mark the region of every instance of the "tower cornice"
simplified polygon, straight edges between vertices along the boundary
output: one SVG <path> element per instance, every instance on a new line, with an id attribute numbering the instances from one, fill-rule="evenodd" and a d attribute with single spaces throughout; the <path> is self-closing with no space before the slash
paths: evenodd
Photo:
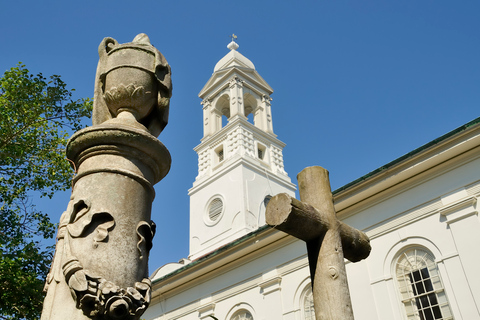
<path id="1" fill-rule="evenodd" d="M 219 92 L 223 90 L 228 87 L 229 80 L 236 75 L 245 81 L 245 85 L 247 86 L 255 92 L 260 95 L 266 93 L 270 95 L 273 93 L 273 90 L 263 78 L 259 75 L 257 71 L 251 69 L 235 67 L 229 67 L 231 68 L 224 69 L 220 71 L 215 72 L 212 76 L 207 82 L 200 92 L 198 96 L 202 99 L 208 96 L 215 96 Z"/>
<path id="2" fill-rule="evenodd" d="M 275 183 L 280 184 L 292 189 L 292 190 L 296 190 L 296 186 L 291 182 L 290 178 L 286 175 L 278 175 L 273 172 L 268 168 L 264 166 L 259 165 L 253 158 L 247 158 L 238 156 L 228 161 L 228 165 L 221 168 L 215 176 L 211 176 L 201 180 L 194 183 L 194 186 L 188 190 L 188 195 L 190 196 L 198 190 L 208 186 L 210 184 L 215 182 L 219 178 L 226 175 L 233 170 L 239 166 L 243 166 L 249 169 L 253 170 L 259 174 L 267 174 L 270 180 Z"/>
<path id="3" fill-rule="evenodd" d="M 195 147 L 194 147 L 193 151 L 199 152 L 202 148 L 202 147 L 217 143 L 225 139 L 226 133 L 239 124 L 246 126 L 247 129 L 253 131 L 257 135 L 263 139 L 269 141 L 279 147 L 283 149 L 286 145 L 285 143 L 278 139 L 276 134 L 266 132 L 258 128 L 249 122 L 246 118 L 238 117 L 230 122 L 230 123 L 217 132 L 211 136 L 208 136 L 201 139 L 201 143 Z"/>

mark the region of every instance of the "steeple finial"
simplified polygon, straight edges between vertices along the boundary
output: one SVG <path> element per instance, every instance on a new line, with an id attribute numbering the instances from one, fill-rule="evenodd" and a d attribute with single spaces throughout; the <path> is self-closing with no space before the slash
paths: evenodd
<path id="1" fill-rule="evenodd" d="M 230 36 L 229 36 L 232 40 L 227 46 L 228 49 L 233 50 L 237 50 L 239 47 L 239 45 L 234 41 L 238 38 L 237 35 L 233 34 Z"/>

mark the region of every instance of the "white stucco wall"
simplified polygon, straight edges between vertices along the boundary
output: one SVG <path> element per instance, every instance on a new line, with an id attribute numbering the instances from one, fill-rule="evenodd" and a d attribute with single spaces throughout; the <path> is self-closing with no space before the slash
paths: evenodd
<path id="1" fill-rule="evenodd" d="M 480 303 L 480 276 L 476 270 L 480 260 L 478 249 L 480 245 L 480 222 L 477 209 L 477 199 L 480 193 L 480 160 L 477 152 L 458 161 L 454 161 L 438 170 L 422 173 L 423 177 L 406 182 L 401 187 L 388 190 L 357 205 L 354 213 L 345 218 L 343 222 L 365 231 L 371 238 L 372 252 L 367 260 L 357 263 L 346 263 L 353 307 L 356 319 L 406 319 L 394 275 L 395 262 L 400 252 L 406 248 L 415 246 L 427 249 L 432 253 L 438 266 L 445 291 L 455 319 L 471 320 L 480 318 L 478 307 Z M 268 319 L 302 320 L 302 293 L 309 281 L 309 275 L 305 244 L 297 240 L 282 239 L 262 249 L 253 246 L 239 258 L 224 265 L 205 272 L 200 277 L 156 298 L 143 318 L 148 319 L 211 319 L 208 314 L 227 320 L 237 309 L 244 308 L 250 311 L 255 319 Z M 254 175 L 242 174 L 246 181 L 255 181 Z"/>

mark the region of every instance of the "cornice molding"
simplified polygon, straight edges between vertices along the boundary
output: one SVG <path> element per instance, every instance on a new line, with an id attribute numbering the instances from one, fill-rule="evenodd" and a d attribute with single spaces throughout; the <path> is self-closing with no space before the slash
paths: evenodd
<path id="1" fill-rule="evenodd" d="M 449 224 L 459 221 L 469 216 L 474 215 L 478 215 L 478 211 L 474 208 L 477 202 L 477 197 L 468 197 L 470 198 L 463 199 L 457 202 L 440 209 L 438 211 L 442 216 L 446 217 L 446 223 Z"/>
<path id="2" fill-rule="evenodd" d="M 260 291 L 264 296 L 274 292 L 277 291 L 281 290 L 281 285 L 282 277 L 278 276 L 273 278 L 262 282 L 258 285 L 260 287 Z"/>
<path id="3" fill-rule="evenodd" d="M 204 148 L 208 148 L 209 146 L 216 145 L 221 141 L 219 140 L 225 139 L 228 133 L 235 130 L 239 127 L 243 128 L 250 131 L 264 141 L 267 141 L 276 146 L 283 149 L 286 145 L 285 143 L 278 139 L 276 135 L 268 132 L 266 132 L 249 122 L 247 118 L 243 117 L 236 117 L 233 119 L 224 127 L 212 135 L 202 138 L 200 144 L 193 148 L 194 151 L 199 152 Z"/>
<path id="4" fill-rule="evenodd" d="M 203 188 L 217 180 L 219 178 L 227 174 L 231 171 L 235 169 L 239 166 L 243 165 L 251 169 L 256 171 L 260 174 L 265 174 L 266 170 L 269 179 L 294 190 L 296 190 L 296 185 L 292 183 L 288 175 L 281 175 L 273 173 L 270 169 L 265 166 L 259 165 L 258 160 L 250 157 L 243 157 L 238 156 L 225 160 L 225 163 L 221 169 L 219 168 L 217 172 L 213 175 L 208 176 L 206 175 L 201 177 L 194 182 L 194 186 L 188 190 L 188 195 L 190 196 L 194 193 L 200 188 Z"/>
<path id="5" fill-rule="evenodd" d="M 334 191 L 335 207 L 339 216 L 346 218 L 354 212 L 358 211 L 358 207 L 367 200 L 371 203 L 372 198 L 376 198 L 382 201 L 387 197 L 392 196 L 400 190 L 405 190 L 406 183 L 410 185 L 421 183 L 427 176 L 429 180 L 436 175 L 442 174 L 445 170 L 449 170 L 462 164 L 476 159 L 480 157 L 480 124 L 468 130 L 464 131 L 455 135 L 417 153 L 391 166 L 384 170 L 379 170 L 370 176 L 366 176 L 360 181 L 352 185 L 340 188 L 339 191 Z M 452 161 L 459 163 L 452 166 Z"/>
<path id="6" fill-rule="evenodd" d="M 230 68 L 214 73 L 202 89 L 198 95 L 202 100 L 206 97 L 215 96 L 230 85 L 230 79 L 236 76 L 244 81 L 244 85 L 256 93 L 261 96 L 266 93 L 270 96 L 273 92 L 273 89 L 268 84 L 260 75 L 257 71 L 249 69 L 249 70 L 237 67 L 230 67 Z"/>
<path id="7" fill-rule="evenodd" d="M 198 309 L 198 315 L 199 319 L 213 319 L 209 316 L 214 316 L 215 303 L 210 303 L 210 304 L 203 306 Z"/>

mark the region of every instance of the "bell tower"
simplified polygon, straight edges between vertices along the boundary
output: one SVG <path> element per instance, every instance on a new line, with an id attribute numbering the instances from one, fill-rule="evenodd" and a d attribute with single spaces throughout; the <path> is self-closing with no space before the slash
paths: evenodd
<path id="1" fill-rule="evenodd" d="M 198 175 L 189 192 L 190 200 L 190 259 L 194 260 L 236 239 L 265 225 L 265 206 L 273 195 L 284 192 L 294 196 L 296 189 L 284 169 L 282 150 L 286 145 L 277 138 L 273 131 L 271 101 L 272 88 L 257 72 L 253 63 L 237 51 L 240 46 L 233 40 L 227 47 L 231 51 L 215 65 L 213 74 L 199 94 L 202 101 L 204 134 L 200 144 L 193 149 L 198 153 L 199 165 Z"/>

